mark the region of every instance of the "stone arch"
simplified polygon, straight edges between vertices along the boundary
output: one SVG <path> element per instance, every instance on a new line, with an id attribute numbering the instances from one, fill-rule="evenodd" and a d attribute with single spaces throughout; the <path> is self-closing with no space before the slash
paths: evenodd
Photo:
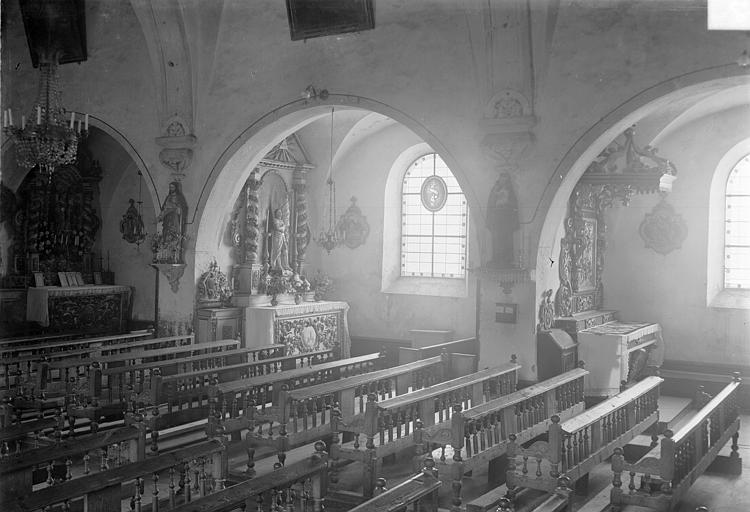
<path id="1" fill-rule="evenodd" d="M 559 255 L 554 252 L 558 229 L 566 212 L 568 200 L 575 186 L 592 160 L 616 137 L 626 129 L 662 107 L 678 99 L 689 96 L 708 87 L 730 87 L 748 83 L 750 74 L 746 68 L 732 64 L 709 68 L 674 77 L 642 91 L 618 106 L 586 131 L 566 153 L 557 166 L 549 181 L 530 222 L 529 237 L 530 247 L 536 248 L 536 288 L 535 301 L 539 301 L 543 291 L 557 283 L 556 270 L 550 265 L 550 261 L 556 261 Z M 538 212 L 545 212 L 544 218 L 537 218 Z M 552 268 L 556 275 L 551 275 Z"/>
<path id="2" fill-rule="evenodd" d="M 445 145 L 423 125 L 405 113 L 378 101 L 353 95 L 329 94 L 326 99 L 301 99 L 279 107 L 259 118 L 244 130 L 223 152 L 207 176 L 199 195 L 192 222 L 197 223 L 195 241 L 195 273 L 200 266 L 198 261 L 221 244 L 222 221 L 226 202 L 247 179 L 254 168 L 276 143 L 308 124 L 330 114 L 330 107 L 334 106 L 337 110 L 354 109 L 376 112 L 401 123 L 420 137 L 444 159 L 454 173 L 469 202 L 471 212 L 479 212 L 477 198 L 470 186 L 465 172 Z"/>

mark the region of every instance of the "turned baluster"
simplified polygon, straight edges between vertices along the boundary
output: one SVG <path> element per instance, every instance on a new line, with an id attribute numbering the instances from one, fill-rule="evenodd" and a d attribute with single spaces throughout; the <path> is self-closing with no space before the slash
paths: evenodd
<path id="1" fill-rule="evenodd" d="M 137 512 L 142 512 L 141 492 L 141 488 L 142 478 L 138 477 L 134 483 L 134 497 L 131 503 L 132 503 L 131 507 Z"/>
<path id="2" fill-rule="evenodd" d="M 184 477 L 181 479 L 180 484 L 185 495 L 185 502 L 187 503 L 191 502 L 192 494 L 192 490 L 190 474 L 190 463 L 186 460 L 183 465 L 183 473 Z"/>
<path id="3" fill-rule="evenodd" d="M 159 412 L 158 407 L 153 407 L 152 411 L 151 426 L 151 444 L 150 448 L 154 455 L 158 455 L 158 441 L 159 433 L 158 429 L 159 425 L 158 424 Z"/>
<path id="4" fill-rule="evenodd" d="M 170 509 L 174 509 L 176 505 L 175 477 L 175 469 L 173 465 L 169 470 L 169 475 L 170 479 L 169 486 L 169 505 Z"/>

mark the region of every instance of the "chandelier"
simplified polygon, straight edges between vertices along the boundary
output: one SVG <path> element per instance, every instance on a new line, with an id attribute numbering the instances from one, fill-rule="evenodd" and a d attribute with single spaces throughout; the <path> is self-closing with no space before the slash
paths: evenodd
<path id="1" fill-rule="evenodd" d="M 332 107 L 331 114 L 329 173 L 327 182 L 328 188 L 328 223 L 327 230 L 321 231 L 316 240 L 317 244 L 324 248 L 328 254 L 336 247 L 338 246 L 340 242 L 336 228 L 335 193 L 335 183 L 333 180 L 333 169 L 332 165 L 333 151 L 333 142 L 334 110 Z"/>
<path id="2" fill-rule="evenodd" d="M 85 114 L 85 121 L 80 115 L 76 122 L 75 112 L 71 112 L 69 116 L 61 104 L 61 92 L 59 86 L 59 78 L 56 62 L 39 62 L 40 73 L 39 86 L 37 98 L 29 117 L 21 116 L 20 125 L 14 123 L 12 109 L 3 112 L 3 126 L 6 133 L 14 142 L 17 162 L 20 167 L 29 169 L 38 166 L 41 173 L 47 174 L 51 178 L 56 166 L 75 163 L 79 139 L 84 138 L 88 131 L 89 115 Z"/>

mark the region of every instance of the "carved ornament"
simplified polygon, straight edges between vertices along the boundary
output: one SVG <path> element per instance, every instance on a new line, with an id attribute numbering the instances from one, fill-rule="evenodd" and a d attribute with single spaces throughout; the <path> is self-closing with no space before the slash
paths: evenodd
<path id="1" fill-rule="evenodd" d="M 340 218 L 337 223 L 336 229 L 342 244 L 347 246 L 348 248 L 353 249 L 365 244 L 370 228 L 366 218 L 356 204 L 357 198 L 352 196 L 350 206 Z"/>
<path id="2" fill-rule="evenodd" d="M 553 328 L 555 312 L 554 304 L 551 299 L 553 291 L 554 290 L 550 289 L 542 293 L 542 301 L 539 308 L 539 318 L 538 331 L 547 331 Z"/>
<path id="3" fill-rule="evenodd" d="M 215 259 L 213 259 L 209 265 L 209 269 L 200 276 L 196 287 L 198 302 L 205 305 L 210 303 L 219 304 L 227 303 L 232 297 L 232 291 L 227 278 L 226 274 L 221 271 Z"/>
<path id="4" fill-rule="evenodd" d="M 314 351 L 335 349 L 340 347 L 340 336 L 339 313 L 334 313 L 287 319 L 277 319 L 274 331 L 274 343 L 287 345 L 287 355 L 295 355 Z"/>
<path id="5" fill-rule="evenodd" d="M 186 264 L 151 263 L 151 265 L 164 275 L 167 279 L 170 285 L 172 292 L 176 294 L 179 289 L 179 280 L 183 275 L 185 270 Z"/>
<path id="6" fill-rule="evenodd" d="M 641 223 L 639 229 L 639 233 L 647 248 L 651 248 L 656 252 L 660 254 L 665 255 L 681 247 L 683 242 L 687 235 L 687 225 L 681 215 L 677 214 L 672 206 L 663 199 L 653 208 L 651 212 L 646 214 L 644 219 Z"/>
<path id="7" fill-rule="evenodd" d="M 677 174 L 677 169 L 669 160 L 656 155 L 657 149 L 649 145 L 639 150 L 634 141 L 635 127 L 629 127 L 622 135 L 611 142 L 594 160 L 589 166 L 579 182 L 597 185 L 604 184 L 626 190 L 628 194 L 639 193 L 666 192 L 671 191 L 672 184 Z"/>

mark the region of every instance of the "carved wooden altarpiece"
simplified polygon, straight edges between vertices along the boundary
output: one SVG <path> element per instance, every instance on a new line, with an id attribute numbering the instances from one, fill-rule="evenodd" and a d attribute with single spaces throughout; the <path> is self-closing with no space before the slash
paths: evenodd
<path id="1" fill-rule="evenodd" d="M 555 295 L 556 316 L 567 317 L 587 311 L 601 309 L 603 300 L 603 285 L 601 280 L 604 267 L 606 244 L 604 211 L 618 201 L 624 206 L 628 205 L 632 196 L 638 194 L 669 191 L 677 173 L 676 168 L 669 160 L 656 156 L 656 149 L 649 147 L 638 149 L 634 143 L 634 128 L 630 127 L 609 145 L 589 166 L 572 193 L 569 203 L 568 216 L 565 221 L 565 235 L 561 242 L 559 265 L 560 286 Z"/>
<path id="2" fill-rule="evenodd" d="M 275 146 L 261 161 L 246 182 L 234 206 L 229 227 L 229 231 L 234 251 L 235 305 L 250 305 L 249 296 L 265 295 L 265 284 L 272 266 L 274 228 L 280 224 L 284 229 L 285 256 L 283 265 L 285 278 L 291 286 L 293 275 L 304 275 L 304 264 L 310 237 L 307 208 L 307 173 L 315 168 L 308 161 L 305 151 L 296 136 L 292 135 Z M 279 224 L 273 219 L 278 209 L 280 213 Z"/>

